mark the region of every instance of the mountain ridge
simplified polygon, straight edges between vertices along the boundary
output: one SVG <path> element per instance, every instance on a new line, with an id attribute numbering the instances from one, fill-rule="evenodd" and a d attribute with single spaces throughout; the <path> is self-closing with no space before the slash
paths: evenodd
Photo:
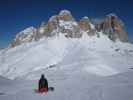
<path id="1" fill-rule="evenodd" d="M 86 34 L 91 37 L 92 36 L 97 35 L 95 36 L 99 36 L 99 32 L 103 32 L 102 33 L 107 35 L 112 41 L 114 41 L 118 40 L 124 42 L 128 42 L 128 35 L 124 28 L 124 24 L 121 19 L 116 16 L 116 14 L 112 14 L 112 13 L 105 16 L 102 21 L 98 22 L 94 25 L 87 16 L 83 17 L 78 21 L 74 18 L 71 12 L 67 10 L 61 10 L 59 13 L 59 14 L 51 16 L 48 21 L 49 22 L 44 23 L 44 22 L 38 27 L 37 28 L 33 27 L 29 27 L 30 29 L 30 31 L 28 32 L 23 32 L 24 30 L 23 31 L 18 33 L 14 39 L 11 44 L 11 47 L 16 47 L 17 45 L 21 45 L 21 44 L 30 42 L 39 40 L 44 37 L 50 37 L 57 36 L 59 33 L 64 34 L 65 37 L 70 38 L 81 38 L 83 35 L 83 33 Z M 20 36 L 20 33 L 24 33 L 22 34 Z M 29 33 L 30 34 L 25 34 L 25 33 Z M 28 29 L 27 27 L 26 31 Z"/>

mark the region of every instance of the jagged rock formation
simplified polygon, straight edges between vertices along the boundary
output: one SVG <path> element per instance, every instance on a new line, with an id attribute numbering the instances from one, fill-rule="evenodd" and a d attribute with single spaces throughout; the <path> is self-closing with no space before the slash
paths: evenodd
<path id="1" fill-rule="evenodd" d="M 96 29 L 99 31 L 101 31 L 109 36 L 109 38 L 115 41 L 115 40 L 119 39 L 119 40 L 124 42 L 128 41 L 128 36 L 124 29 L 124 23 L 114 14 L 110 14 L 106 16 L 104 20 L 103 18 L 103 21 L 102 21 L 96 25 Z"/>
<path id="2" fill-rule="evenodd" d="M 58 36 L 59 34 L 63 34 L 68 38 L 81 38 L 83 34 L 87 33 L 89 35 L 87 36 L 92 36 L 97 35 L 98 32 L 102 32 L 102 33 L 107 35 L 111 40 L 116 41 L 114 40 L 119 40 L 123 42 L 127 42 L 128 40 L 128 35 L 125 31 L 124 29 L 124 25 L 122 21 L 114 14 L 110 14 L 106 16 L 103 20 L 97 23 L 96 24 L 95 26 L 92 24 L 88 17 L 85 17 L 81 18 L 79 22 L 75 20 L 75 19 L 72 15 L 70 11 L 66 10 L 62 10 L 58 15 L 55 15 L 50 18 L 47 23 L 45 23 L 43 22 L 37 29 L 33 27 L 28 28 L 21 32 L 17 34 L 15 39 L 14 40 L 11 44 L 12 47 L 19 45 L 23 43 L 31 42 L 31 41 L 35 40 L 35 41 L 40 39 L 43 37 L 47 37 Z"/>
<path id="3" fill-rule="evenodd" d="M 70 11 L 66 10 L 62 10 L 59 14 L 58 18 L 59 20 L 68 21 L 73 21 L 74 19 Z"/>
<path id="4" fill-rule="evenodd" d="M 77 38 L 81 37 L 80 28 L 78 24 L 73 17 L 71 13 L 72 12 L 70 12 L 66 10 L 62 10 L 59 14 L 60 15 L 55 15 L 50 18 L 47 24 L 40 28 L 39 29 L 39 34 L 41 30 L 42 35 L 43 34 L 45 35 L 43 36 L 47 36 L 49 37 L 57 35 L 60 33 L 64 34 L 66 37 Z"/>
<path id="5" fill-rule="evenodd" d="M 18 33 L 15 38 L 11 44 L 11 47 L 14 47 L 23 43 L 31 42 L 31 41 L 35 40 L 36 28 L 32 27 L 28 27 L 30 28 L 26 28 L 25 30 Z"/>
<path id="6" fill-rule="evenodd" d="M 96 31 L 94 27 L 91 23 L 88 17 L 86 16 L 80 19 L 82 20 L 79 21 L 79 25 L 81 30 L 86 32 L 89 36 L 91 36 L 95 35 Z"/>
<path id="7" fill-rule="evenodd" d="M 85 16 L 86 17 L 81 18 L 80 22 L 79 20 L 79 25 L 81 29 L 85 31 L 90 30 L 91 30 L 91 27 L 89 18 Z"/>

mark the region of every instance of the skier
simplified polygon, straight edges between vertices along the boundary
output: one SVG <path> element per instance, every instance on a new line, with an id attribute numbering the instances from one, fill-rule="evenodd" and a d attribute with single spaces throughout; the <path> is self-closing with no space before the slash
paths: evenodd
<path id="1" fill-rule="evenodd" d="M 42 74 L 40 80 L 39 79 L 39 84 L 38 89 L 40 93 L 45 93 L 43 92 L 47 93 L 48 91 L 48 82 L 44 75 L 45 74 Z"/>

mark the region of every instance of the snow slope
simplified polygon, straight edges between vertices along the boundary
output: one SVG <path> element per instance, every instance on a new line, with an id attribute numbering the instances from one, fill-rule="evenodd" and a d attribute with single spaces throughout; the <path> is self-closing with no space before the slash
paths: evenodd
<path id="1" fill-rule="evenodd" d="M 15 78 L 24 76 L 31 72 L 41 69 L 43 69 L 47 68 L 51 65 L 55 65 L 58 67 L 65 68 L 65 66 L 82 66 L 82 68 L 90 73 L 102 76 L 106 76 L 115 74 L 119 73 L 124 70 L 128 70 L 129 67 L 133 65 L 132 60 L 133 55 L 132 49 L 133 51 L 133 47 L 131 44 L 118 42 L 115 43 L 108 39 L 106 36 L 102 35 L 98 39 L 96 36 L 92 37 L 84 36 L 80 39 L 70 39 L 66 38 L 62 35 L 60 36 L 46 39 L 42 39 L 41 41 L 24 44 L 19 46 L 15 48 L 9 49 L 5 51 L 1 51 L 0 54 L 0 74 L 6 77 L 13 79 Z"/>
<path id="2" fill-rule="evenodd" d="M 38 94 L 34 92 L 34 89 L 37 88 L 37 81 L 22 80 L 14 80 L 12 84 L 9 83 L 9 85 L 0 85 L 1 92 L 0 99 L 3 100 L 45 100 L 43 99 L 50 100 L 82 100 L 80 99 L 87 100 L 132 100 L 133 90 L 133 77 L 132 79 L 133 72 L 131 71 L 126 72 L 121 74 L 111 76 L 101 77 L 96 76 L 83 72 L 85 71 L 75 72 L 71 72 L 71 75 L 66 72 L 68 71 L 64 71 L 67 73 L 61 73 L 61 69 L 60 71 L 53 71 L 51 70 L 53 69 L 49 69 L 49 71 L 43 71 L 47 73 L 47 75 L 49 83 L 49 86 L 54 86 L 55 90 L 54 92 L 50 92 L 47 94 Z M 50 74 L 48 76 L 48 73 L 50 73 L 50 70 L 55 73 L 54 75 Z"/>
<path id="3" fill-rule="evenodd" d="M 132 100 L 133 90 L 132 82 L 132 77 L 133 57 L 133 45 L 129 43 L 113 42 L 104 35 L 100 33 L 100 39 L 95 36 L 92 37 L 84 36 L 80 39 L 74 39 L 66 38 L 60 34 L 60 36 L 51 38 L 43 39 L 37 42 L 34 42 L 21 45 L 14 48 L 0 51 L 0 75 L 1 75 L 10 79 L 16 79 L 14 80 L 6 80 L 9 85 L 4 84 L 0 85 L 0 96 L 1 100 L 38 100 L 36 99 L 43 100 L 45 99 L 50 100 L 82 100 L 80 99 L 89 100 Z M 45 73 L 46 77 L 47 77 L 49 82 L 49 86 L 55 87 L 55 92 L 50 92 L 46 95 L 35 94 L 33 89 L 37 88 L 37 81 L 42 73 Z M 2 80 L 0 77 L 0 81 Z"/>

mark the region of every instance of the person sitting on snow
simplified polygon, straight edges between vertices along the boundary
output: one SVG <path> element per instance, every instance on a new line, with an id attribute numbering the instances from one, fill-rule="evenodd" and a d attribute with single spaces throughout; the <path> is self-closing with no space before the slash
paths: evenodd
<path id="1" fill-rule="evenodd" d="M 48 92 L 48 82 L 44 75 L 45 74 L 42 74 L 40 80 L 39 79 L 39 84 L 38 88 L 39 92 L 43 93 L 44 92 Z"/>

